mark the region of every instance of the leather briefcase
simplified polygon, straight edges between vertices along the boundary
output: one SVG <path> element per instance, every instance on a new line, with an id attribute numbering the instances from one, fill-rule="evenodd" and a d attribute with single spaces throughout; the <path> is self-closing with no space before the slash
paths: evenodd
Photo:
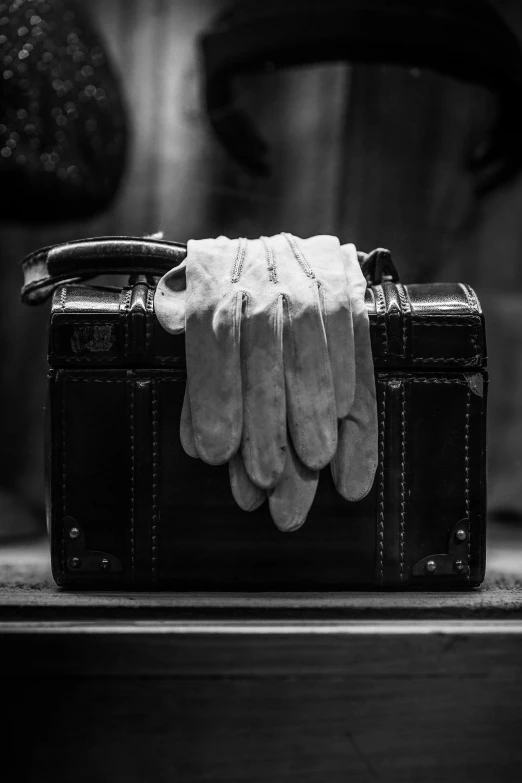
<path id="1" fill-rule="evenodd" d="M 153 304 L 156 279 L 185 258 L 186 246 L 165 241 L 127 238 L 101 238 L 62 244 L 33 253 L 23 263 L 25 278 L 22 300 L 35 304 L 54 292 L 50 324 L 47 467 L 48 515 L 54 578 L 59 585 L 110 588 L 154 587 L 190 590 L 276 589 L 339 590 L 360 587 L 455 589 L 480 585 L 485 571 L 486 478 L 485 474 L 487 377 L 484 320 L 477 297 L 469 286 L 455 283 L 401 285 L 386 250 L 359 256 L 370 284 L 366 295 L 376 376 L 379 423 L 379 465 L 372 490 L 364 500 L 351 504 L 336 493 L 328 470 L 323 471 L 312 509 L 302 529 L 285 535 L 276 529 L 265 505 L 250 514 L 238 509 L 230 492 L 227 466 L 213 467 L 185 455 L 179 440 L 179 423 L 185 384 L 184 337 L 167 334 L 156 320 Z M 84 281 L 102 273 L 131 274 L 124 287 L 89 285 Z"/>

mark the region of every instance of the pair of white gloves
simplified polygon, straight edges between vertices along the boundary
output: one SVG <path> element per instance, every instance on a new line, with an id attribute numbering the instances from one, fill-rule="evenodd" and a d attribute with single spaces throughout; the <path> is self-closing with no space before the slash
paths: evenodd
<path id="1" fill-rule="evenodd" d="M 239 506 L 248 512 L 257 508 L 268 498 L 271 516 L 281 531 L 297 530 L 304 522 L 314 499 L 320 470 L 329 464 L 337 491 L 349 501 L 361 500 L 370 490 L 377 466 L 378 430 L 374 374 L 367 312 L 364 300 L 366 285 L 354 244 L 341 245 L 335 236 L 318 236 L 303 240 L 286 233 L 254 240 L 220 238 L 188 241 L 187 259 L 160 279 L 155 296 L 155 313 L 166 331 L 176 334 L 185 331 L 187 384 L 180 426 L 181 441 L 185 452 L 214 466 L 228 462 L 232 492 Z"/>

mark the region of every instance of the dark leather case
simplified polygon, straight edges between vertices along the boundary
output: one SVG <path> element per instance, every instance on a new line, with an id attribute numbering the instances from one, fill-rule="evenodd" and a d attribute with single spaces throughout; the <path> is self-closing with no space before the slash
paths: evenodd
<path id="1" fill-rule="evenodd" d="M 227 466 L 212 467 L 185 455 L 179 440 L 179 422 L 185 383 L 184 338 L 165 333 L 153 312 L 154 281 L 149 275 L 163 273 L 184 258 L 184 247 L 173 243 L 115 238 L 85 241 L 45 249 L 25 260 L 25 300 L 43 299 L 60 280 L 68 280 L 55 289 L 50 323 L 47 469 L 48 513 L 54 577 L 59 585 L 122 588 L 152 587 L 191 590 L 340 590 L 362 587 L 453 589 L 478 586 L 484 578 L 486 506 L 486 410 L 487 384 L 484 320 L 477 297 L 469 286 L 452 283 L 407 286 L 387 279 L 368 287 L 367 298 L 378 394 L 379 426 L 379 464 L 373 488 L 364 501 L 348 503 L 336 493 L 328 470 L 323 471 L 314 505 L 302 529 L 285 535 L 276 529 L 265 505 L 251 514 L 238 509 L 230 492 Z M 93 287 L 80 281 L 100 271 L 130 271 L 135 277 L 123 288 Z"/>

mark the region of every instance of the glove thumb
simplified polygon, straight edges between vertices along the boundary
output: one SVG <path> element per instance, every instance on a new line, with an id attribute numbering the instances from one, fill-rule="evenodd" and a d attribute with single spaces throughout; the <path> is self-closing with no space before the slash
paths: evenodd
<path id="1" fill-rule="evenodd" d="M 154 310 L 160 324 L 170 334 L 179 334 L 185 331 L 186 297 L 186 260 L 172 269 L 162 277 L 157 286 L 154 299 Z"/>

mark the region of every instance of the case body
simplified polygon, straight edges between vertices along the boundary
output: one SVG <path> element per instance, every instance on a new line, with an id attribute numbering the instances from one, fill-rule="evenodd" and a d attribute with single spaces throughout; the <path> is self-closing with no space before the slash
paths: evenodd
<path id="1" fill-rule="evenodd" d="M 186 456 L 179 441 L 179 422 L 185 386 L 184 338 L 166 334 L 153 314 L 154 280 L 138 276 L 132 285 L 120 289 L 64 284 L 54 292 L 50 326 L 47 464 L 48 514 L 54 579 L 60 585 L 101 587 L 227 590 L 337 590 L 374 587 L 450 589 L 480 585 L 485 571 L 486 475 L 486 414 L 487 382 L 484 319 L 473 289 L 461 284 L 402 285 L 390 282 L 368 287 L 367 296 L 378 397 L 379 423 L 379 466 L 371 493 L 361 502 L 348 503 L 336 493 L 328 469 L 323 471 L 314 505 L 302 529 L 286 535 L 276 530 L 265 505 L 251 514 L 239 510 L 231 496 L 227 466 L 212 467 Z"/>

